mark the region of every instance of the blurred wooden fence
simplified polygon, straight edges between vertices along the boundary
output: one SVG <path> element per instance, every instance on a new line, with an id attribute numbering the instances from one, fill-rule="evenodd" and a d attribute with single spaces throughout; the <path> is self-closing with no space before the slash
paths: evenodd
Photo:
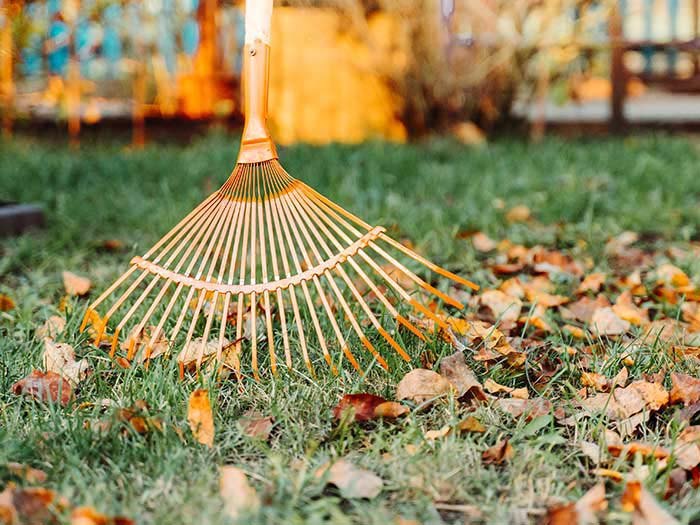
<path id="1" fill-rule="evenodd" d="M 9 132 L 14 118 L 65 119 L 72 137 L 77 138 L 81 126 L 112 118 L 131 118 L 134 123 L 134 142 L 143 143 L 144 123 L 148 117 L 206 119 L 235 115 L 239 109 L 240 52 L 244 33 L 241 2 L 212 0 L 5 0 L 0 5 L 0 99 L 4 129 Z M 273 21 L 272 126 L 280 142 L 360 141 L 372 136 L 402 141 L 407 135 L 398 117 L 402 103 L 377 71 L 400 70 L 411 48 L 401 30 L 401 20 L 384 13 L 375 13 L 368 21 L 363 40 L 344 29 L 342 18 L 334 10 L 313 8 L 277 8 Z M 550 41 L 524 27 L 515 46 L 570 46 L 575 39 L 581 53 L 600 52 L 610 54 L 610 95 L 613 126 L 624 126 L 624 103 L 630 79 L 694 93 L 700 90 L 698 52 L 700 48 L 698 0 L 604 0 L 587 2 L 587 10 L 604 13 L 581 31 L 574 30 L 582 12 L 566 8 L 555 11 L 563 3 L 551 1 L 556 18 Z M 503 14 L 495 10 L 496 0 L 433 0 L 437 17 L 441 17 L 447 36 L 446 54 L 459 46 L 482 45 L 497 49 L 514 36 L 502 27 Z M 475 3 L 483 8 L 481 18 L 474 18 Z"/>

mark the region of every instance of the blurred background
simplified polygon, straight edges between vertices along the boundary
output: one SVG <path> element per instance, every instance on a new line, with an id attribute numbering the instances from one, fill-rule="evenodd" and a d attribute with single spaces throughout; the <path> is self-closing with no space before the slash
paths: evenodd
<path id="1" fill-rule="evenodd" d="M 271 129 L 279 143 L 361 142 L 370 139 L 404 141 L 434 133 L 450 133 L 465 142 L 478 142 L 498 129 L 523 131 L 537 140 L 549 127 L 620 131 L 637 126 L 692 127 L 700 123 L 699 0 L 286 0 L 275 3 L 272 40 Z M 19 130 L 65 129 L 75 144 L 88 130 L 128 127 L 135 145 L 144 144 L 151 128 L 221 125 L 236 129 L 241 123 L 240 85 L 244 2 L 226 0 L 3 0 L 0 16 L 0 99 L 4 134 Z"/>

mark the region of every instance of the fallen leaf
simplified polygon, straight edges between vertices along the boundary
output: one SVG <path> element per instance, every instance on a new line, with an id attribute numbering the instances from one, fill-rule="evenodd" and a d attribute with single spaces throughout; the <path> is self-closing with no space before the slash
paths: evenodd
<path id="1" fill-rule="evenodd" d="M 197 389 L 190 395 L 188 407 L 188 422 L 193 435 L 199 443 L 212 447 L 214 440 L 214 424 L 211 406 L 207 390 Z"/>
<path id="2" fill-rule="evenodd" d="M 483 232 L 476 232 L 471 238 L 474 247 L 477 251 L 482 252 L 489 252 L 495 250 L 497 245 L 495 241 L 494 241 Z"/>
<path id="3" fill-rule="evenodd" d="M 461 421 L 455 426 L 455 430 L 461 433 L 473 432 L 474 433 L 482 433 L 486 432 L 486 428 L 475 416 L 469 416 Z"/>
<path id="4" fill-rule="evenodd" d="M 512 223 L 521 222 L 525 222 L 531 219 L 531 210 L 527 206 L 523 205 L 516 205 L 507 212 L 505 216 L 507 222 Z"/>
<path id="5" fill-rule="evenodd" d="M 74 350 L 69 344 L 63 343 L 57 343 L 49 338 L 44 339 L 45 349 L 42 358 L 43 366 L 47 372 L 54 372 L 58 374 L 75 385 L 79 383 L 88 376 L 91 370 L 88 362 L 85 358 L 76 362 Z"/>
<path id="6" fill-rule="evenodd" d="M 245 435 L 252 438 L 267 441 L 274 426 L 274 421 L 273 417 L 264 415 L 255 411 L 249 411 L 244 413 L 238 421 L 238 425 L 243 433 Z"/>
<path id="7" fill-rule="evenodd" d="M 652 457 L 656 459 L 666 459 L 670 454 L 667 450 L 659 446 L 638 442 L 633 442 L 625 444 L 608 444 L 608 450 L 613 457 L 625 457 L 629 459 L 633 458 L 638 454 L 644 457 Z"/>
<path id="8" fill-rule="evenodd" d="M 546 398 L 539 397 L 534 399 L 501 398 L 496 401 L 496 406 L 513 417 L 518 418 L 524 415 L 528 421 L 537 417 L 549 414 L 553 408 L 552 403 Z M 557 411 L 554 413 L 558 416 Z"/>
<path id="9" fill-rule="evenodd" d="M 522 307 L 522 301 L 515 297 L 510 296 L 500 290 L 486 290 L 479 297 L 480 304 L 489 312 L 489 321 L 498 323 L 503 328 L 511 327 L 518 321 Z"/>
<path id="10" fill-rule="evenodd" d="M 583 386 L 590 387 L 594 389 L 599 392 L 609 392 L 611 384 L 609 378 L 603 375 L 598 373 L 588 372 L 581 372 L 581 383 Z"/>
<path id="11" fill-rule="evenodd" d="M 598 293 L 604 284 L 608 276 L 604 273 L 597 272 L 587 275 L 579 285 L 576 291 L 577 294 L 584 294 L 589 292 Z"/>
<path id="12" fill-rule="evenodd" d="M 586 492 L 577 502 L 554 506 L 548 509 L 546 518 L 544 522 L 545 525 L 596 525 L 600 522 L 596 514 L 606 510 L 608 506 L 604 483 L 598 483 Z"/>
<path id="13" fill-rule="evenodd" d="M 128 359 L 138 356 L 137 360 L 140 364 L 148 359 L 154 359 L 164 354 L 168 351 L 170 344 L 162 330 L 158 334 L 154 341 L 151 343 L 157 327 L 152 325 L 139 329 L 139 325 L 132 328 L 125 341 L 120 344 L 120 348 L 127 353 Z M 183 363 L 184 366 L 188 366 L 192 363 Z"/>
<path id="14" fill-rule="evenodd" d="M 448 393 L 453 389 L 450 381 L 434 371 L 423 369 L 414 369 L 405 375 L 401 380 L 397 386 L 396 397 L 399 400 L 407 399 L 416 403 L 421 404 Z"/>
<path id="15" fill-rule="evenodd" d="M 509 387 L 498 383 L 489 378 L 484 383 L 484 387 L 486 391 L 493 394 L 504 393 L 510 394 L 512 397 L 520 399 L 527 399 L 529 396 L 528 391 L 526 387 L 519 388 Z"/>
<path id="16" fill-rule="evenodd" d="M 581 441 L 579 445 L 583 454 L 589 458 L 594 463 L 599 465 L 601 458 L 600 448 L 598 444 L 592 442 L 586 441 Z"/>
<path id="17" fill-rule="evenodd" d="M 593 314 L 591 321 L 592 328 L 599 336 L 618 336 L 624 334 L 629 330 L 630 326 L 629 322 L 620 318 L 617 315 L 611 307 L 604 307 L 596 310 Z"/>
<path id="18" fill-rule="evenodd" d="M 583 297 L 577 301 L 569 304 L 565 307 L 560 307 L 560 311 L 563 318 L 567 320 L 573 320 L 585 323 L 590 324 L 594 313 L 599 309 L 610 306 L 610 303 L 606 297 L 602 295 L 599 295 L 594 299 L 587 296 Z"/>
<path id="19" fill-rule="evenodd" d="M 92 284 L 88 278 L 82 277 L 68 271 L 63 271 L 63 282 L 66 293 L 73 296 L 82 296 L 88 293 Z"/>
<path id="20" fill-rule="evenodd" d="M 178 363 L 185 369 L 191 369 L 195 367 L 201 352 L 202 363 L 207 363 L 218 353 L 219 347 L 219 339 L 210 340 L 204 345 L 202 344 L 203 340 L 200 336 L 191 340 L 181 351 L 177 357 Z M 231 367 L 230 354 L 236 352 L 236 344 L 232 344 L 228 339 L 224 338 L 222 342 L 222 358 L 225 365 Z"/>
<path id="21" fill-rule="evenodd" d="M 44 324 L 36 329 L 35 334 L 38 339 L 50 338 L 54 339 L 64 331 L 66 323 L 66 321 L 63 317 L 56 315 L 51 315 L 44 323 Z"/>
<path id="22" fill-rule="evenodd" d="M 675 372 L 671 374 L 671 379 L 672 387 L 670 393 L 670 403 L 673 404 L 681 402 L 687 406 L 700 401 L 700 379 L 684 374 Z"/>
<path id="23" fill-rule="evenodd" d="M 354 415 L 353 418 L 354 421 L 365 421 L 375 419 L 375 409 L 380 405 L 386 402 L 387 400 L 379 396 L 363 393 L 356 394 L 345 394 L 333 409 L 333 417 L 336 419 L 341 419 L 347 411 L 352 411 Z"/>
<path id="24" fill-rule="evenodd" d="M 120 516 L 113 517 L 107 516 L 96 511 L 94 508 L 84 506 L 82 507 L 78 507 L 73 510 L 70 517 L 70 525 L 133 525 L 134 521 L 130 519 Z"/>
<path id="25" fill-rule="evenodd" d="M 669 394 L 661 385 L 642 380 L 638 380 L 625 387 L 616 387 L 610 394 L 602 393 L 586 398 L 580 402 L 582 408 L 590 412 L 599 412 L 604 411 L 608 417 L 614 420 L 624 420 L 643 411 L 655 411 L 667 405 L 669 400 Z"/>
<path id="26" fill-rule="evenodd" d="M 374 412 L 375 417 L 383 418 L 388 419 L 393 419 L 402 416 L 406 414 L 410 411 L 408 407 L 400 403 L 393 401 L 387 401 L 376 406 Z"/>
<path id="27" fill-rule="evenodd" d="M 11 390 L 15 395 L 28 395 L 42 402 L 59 402 L 66 407 L 72 396 L 72 389 L 71 384 L 55 372 L 43 372 L 35 369 L 30 375 L 18 381 L 12 385 Z"/>
<path id="28" fill-rule="evenodd" d="M 15 303 L 12 298 L 4 294 L 0 294 L 0 312 L 4 312 L 12 310 L 15 308 Z"/>
<path id="29" fill-rule="evenodd" d="M 514 450 L 508 439 L 505 439 L 500 441 L 495 445 L 486 450 L 482 454 L 482 462 L 487 465 L 492 464 L 498 465 L 508 461 L 514 456 Z"/>
<path id="30" fill-rule="evenodd" d="M 353 499 L 360 498 L 371 499 L 379 495 L 383 487 L 383 480 L 370 471 L 363 469 L 344 459 L 339 459 L 332 464 L 330 468 L 326 465 L 317 472 L 317 477 L 324 477 L 327 473 L 327 483 L 335 485 L 339 489 L 342 496 L 347 499 Z"/>
<path id="31" fill-rule="evenodd" d="M 227 465 L 220 467 L 220 494 L 224 504 L 225 513 L 233 520 L 237 520 L 246 513 L 253 512 L 260 506 L 260 500 L 255 490 L 249 483 L 246 474 L 240 469 L 234 466 Z"/>
<path id="32" fill-rule="evenodd" d="M 633 525 L 679 525 L 678 521 L 658 503 L 651 493 L 638 481 L 629 481 L 626 486 L 621 498 L 621 507 L 627 512 L 633 512 Z"/>
<path id="33" fill-rule="evenodd" d="M 474 373 L 466 362 L 463 352 L 457 351 L 451 355 L 442 359 L 440 363 L 440 374 L 456 389 L 457 397 L 461 397 L 471 389 L 476 389 L 480 392 L 474 392 L 478 396 L 481 391 L 481 384 Z"/>
<path id="34" fill-rule="evenodd" d="M 619 295 L 615 304 L 612 308 L 615 314 L 620 318 L 636 326 L 642 326 L 649 323 L 649 315 L 647 310 L 637 307 L 633 300 L 631 292 L 628 290 Z"/>
<path id="35" fill-rule="evenodd" d="M 13 462 L 9 462 L 5 465 L 10 473 L 25 480 L 27 483 L 34 484 L 40 484 L 45 482 L 47 478 L 47 474 L 43 471 L 39 469 L 36 469 L 24 464 Z"/>
<path id="36" fill-rule="evenodd" d="M 124 250 L 124 244 L 122 240 L 116 239 L 107 239 L 101 242 L 101 247 L 102 249 L 109 252 L 118 252 Z"/>
<path id="37" fill-rule="evenodd" d="M 687 274 L 679 268 L 671 264 L 666 263 L 656 268 L 657 284 L 664 284 L 669 285 L 677 289 L 683 289 L 688 287 L 691 283 Z"/>
<path id="38" fill-rule="evenodd" d="M 56 522 L 61 512 L 68 506 L 68 502 L 51 490 L 39 487 L 17 488 L 9 484 L 0 496 L 0 518 L 4 518 L 7 514 L 16 521 L 7 521 L 7 523 L 20 525 L 24 524 L 31 525 L 36 525 Z"/>
<path id="39" fill-rule="evenodd" d="M 442 438 L 448 435 L 452 431 L 452 427 L 448 425 L 444 425 L 443 427 L 437 430 L 430 430 L 426 431 L 424 435 L 425 439 L 430 441 Z"/>

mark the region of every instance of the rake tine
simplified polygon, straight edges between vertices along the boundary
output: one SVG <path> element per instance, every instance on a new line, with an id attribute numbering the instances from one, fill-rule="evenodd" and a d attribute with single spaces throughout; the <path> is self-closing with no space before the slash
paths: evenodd
<path id="1" fill-rule="evenodd" d="M 423 280 L 397 261 L 374 243 L 370 241 L 369 245 L 379 254 L 401 271 L 422 288 L 437 296 L 445 302 L 458 309 L 463 309 L 464 305 L 450 297 Z M 370 226 L 365 223 L 336 204 L 322 196 L 306 185 L 302 185 L 302 190 L 316 197 L 319 202 L 323 206 L 339 221 L 349 230 L 359 236 L 360 232 L 332 211 L 334 210 L 356 222 L 365 228 L 370 229 Z M 466 281 L 470 287 L 475 287 L 475 285 Z"/>
<path id="2" fill-rule="evenodd" d="M 259 228 L 259 234 L 262 275 L 262 284 L 268 284 L 268 264 L 266 252 L 265 231 L 265 224 L 263 218 L 263 211 L 264 205 L 261 201 L 267 202 L 267 199 L 260 195 L 258 195 L 257 215 Z M 270 312 L 270 302 L 269 291 L 265 290 L 263 294 L 263 299 L 265 311 L 265 323 L 267 336 L 268 350 L 270 358 L 270 366 L 273 375 L 277 375 L 277 367 L 274 343 L 274 338 Z M 267 189 L 265 185 L 266 176 L 263 176 L 261 182 L 263 196 L 266 195 Z"/>
<path id="3" fill-rule="evenodd" d="M 302 254 L 307 265 L 311 268 L 312 264 L 305 250 L 294 221 L 290 220 L 286 204 L 287 195 L 279 197 L 276 201 L 281 203 L 283 216 L 286 220 L 282 221 L 282 224 L 297 272 L 302 272 L 301 268 L 289 229 L 290 224 L 297 243 L 297 246 Z M 337 373 L 329 353 L 323 333 L 321 328 L 305 281 L 301 281 L 301 288 L 306 301 L 310 316 L 319 341 L 324 358 L 333 372 Z"/>
<path id="4" fill-rule="evenodd" d="M 149 294 L 160 279 L 160 276 L 155 276 L 153 280 L 149 284 L 125 315 L 117 326 L 116 332 L 120 332 L 124 327 L 130 318 Z M 132 353 L 132 346 L 130 343 L 127 359 L 130 361 L 133 356 Z M 117 338 L 114 336 L 112 343 L 113 353 L 117 343 Z"/>
<path id="5" fill-rule="evenodd" d="M 335 269 L 341 276 L 367 315 L 370 320 L 377 330 L 397 352 L 405 360 L 410 361 L 410 358 L 405 351 L 386 330 L 382 327 L 369 307 L 341 265 L 337 265 Z M 307 241 L 312 244 L 313 250 L 317 258 L 322 262 L 322 259 L 315 246 L 308 237 L 308 233 L 303 224 L 299 224 L 307 237 Z M 331 252 L 324 240 L 318 234 L 315 229 L 311 229 L 330 257 Z M 300 215 L 296 215 L 298 220 Z"/>
<path id="6" fill-rule="evenodd" d="M 411 306 L 416 310 L 424 314 L 444 329 L 449 328 L 443 320 L 428 309 L 419 302 L 414 299 L 369 256 L 362 249 L 358 251 L 358 255 L 380 275 L 384 278 L 387 283 Z M 346 242 L 350 242 L 350 238 L 341 230 L 324 214 L 319 211 L 319 216 L 337 232 Z M 307 201 L 312 208 L 318 205 L 310 201 Z M 337 217 L 330 209 L 329 212 Z"/>
<path id="7" fill-rule="evenodd" d="M 267 178 L 263 178 L 265 193 L 267 197 L 264 201 L 265 216 L 267 228 L 273 273 L 273 279 L 277 282 L 280 278 L 277 257 L 277 253 L 274 240 L 275 234 L 272 224 L 270 205 L 270 200 L 277 197 L 268 194 L 267 183 Z M 276 292 L 283 338 L 283 345 L 287 367 L 291 368 L 292 364 L 291 357 L 291 353 L 287 331 L 285 309 L 283 298 L 282 290 L 278 288 Z M 271 346 L 271 360 L 274 355 L 274 348 Z M 265 253 L 264 249 L 261 249 L 261 253 Z M 289 275 L 288 269 L 286 274 Z"/>
<path id="8" fill-rule="evenodd" d="M 199 353 L 197 357 L 196 366 L 196 370 L 198 374 L 203 360 L 204 355 L 204 351 L 208 342 L 208 339 L 213 319 L 216 306 L 218 302 L 219 292 L 214 292 L 214 293 L 209 313 L 207 317 L 205 328 L 202 339 L 202 344 Z"/>

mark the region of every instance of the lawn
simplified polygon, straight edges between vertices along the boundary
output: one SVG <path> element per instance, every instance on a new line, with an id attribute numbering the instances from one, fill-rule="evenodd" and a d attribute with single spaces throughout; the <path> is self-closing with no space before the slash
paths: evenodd
<path id="1" fill-rule="evenodd" d="M 124 270 L 131 257 L 146 251 L 165 232 L 223 182 L 236 161 L 236 138 L 214 133 L 189 145 L 151 144 L 142 152 L 120 144 L 86 144 L 78 152 L 29 138 L 0 143 L 0 198 L 44 205 L 48 221 L 46 230 L 0 241 L 0 292 L 13 300 L 15 307 L 0 313 L 0 488 L 10 481 L 22 487 L 33 484 L 6 465 L 14 461 L 44 471 L 48 475 L 41 483 L 75 505 L 91 506 L 108 515 L 124 515 L 140 523 L 228 523 L 219 491 L 219 466 L 230 464 L 244 469 L 261 502 L 241 523 L 542 523 L 557 504 L 577 501 L 589 489 L 604 480 L 609 510 L 603 513 L 607 524 L 632 523 L 633 515 L 620 500 L 628 479 L 637 478 L 683 524 L 700 520 L 700 494 L 690 482 L 700 471 L 688 469 L 686 485 L 668 490 L 670 480 L 679 480 L 675 444 L 693 419 L 682 404 L 664 403 L 659 410 L 644 406 L 648 418 L 623 440 L 670 451 L 668 457 L 639 450 L 616 455 L 608 448 L 613 416 L 574 417 L 584 410 L 576 404 L 615 387 L 609 385 L 625 366 L 630 378 L 672 389 L 671 371 L 699 376 L 693 343 L 643 336 L 650 322 L 634 323 L 620 334 L 596 334 L 585 322 L 563 320 L 561 307 L 552 306 L 543 315 L 551 329 L 542 329 L 533 299 L 523 299 L 524 319 L 505 331 L 527 358 L 524 366 L 509 366 L 506 360 L 479 360 L 479 346 L 468 334 L 456 334 L 465 343 L 467 362 L 483 384 L 489 379 L 512 388 L 527 388 L 529 398 L 551 400 L 551 413 L 513 415 L 496 402 L 510 397 L 500 392 L 479 403 L 460 401 L 454 393 L 442 395 L 427 410 L 409 401 L 407 416 L 353 424 L 351 416 L 337 421 L 332 410 L 344 394 L 370 393 L 394 400 L 398 383 L 413 367 L 440 366 L 441 359 L 455 352 L 455 343 L 437 333 L 427 342 L 410 339 L 409 352 L 414 358 L 412 365 L 395 359 L 388 373 L 373 365 L 364 377 L 349 369 L 334 377 L 320 366 L 314 379 L 302 369 L 240 383 L 187 375 L 182 382 L 173 361 L 154 362 L 149 369 L 117 366 L 77 330 L 88 300 L 65 296 L 61 272 L 67 270 L 92 279 L 92 298 Z M 543 272 L 551 290 L 578 302 L 581 276 L 559 269 L 534 272 L 527 264 L 508 275 L 497 268 L 510 247 L 539 245 L 580 263 L 583 274 L 606 273 L 601 290 L 614 303 L 634 269 L 619 262 L 632 252 L 640 261 L 642 284 L 649 291 L 636 294 L 636 304 L 651 320 L 670 319 L 695 334 L 686 305 L 698 300 L 694 285 L 700 285 L 700 150 L 691 137 L 637 136 L 623 139 L 547 140 L 538 146 L 507 138 L 473 149 L 443 139 L 420 144 L 282 148 L 281 158 L 286 170 L 370 223 L 385 226 L 394 237 L 410 241 L 420 253 L 490 290 L 501 288 L 504 281 L 518 275 L 524 283 Z M 67 317 L 67 327 L 60 339 L 86 358 L 94 371 L 80 385 L 67 407 L 13 394 L 10 387 L 42 364 L 44 344 L 34 333 L 51 314 Z M 383 478 L 383 488 L 376 498 L 348 498 L 317 472 L 325 463 L 343 457 Z M 206 447 L 193 439 L 187 420 L 188 397 L 197 387 L 209 389 L 215 416 L 214 447 Z M 275 420 L 268 439 L 255 439 L 247 433 L 239 421 L 245 412 L 256 411 Z M 119 410 L 146 402 L 143 415 L 155 422 L 143 434 L 119 417 Z M 473 415 L 484 426 L 484 432 L 451 432 L 447 436 L 427 439 L 426 432 L 453 426 Z M 481 453 L 507 437 L 513 456 L 496 464 L 484 460 Z M 509 240 L 493 250 L 476 249 L 472 232 L 482 232 L 495 241 Z M 449 313 L 472 322 L 483 314 L 478 293 L 464 312 Z M 611 253 L 611 239 L 631 230 L 639 235 L 633 244 Z M 105 250 L 105 240 L 124 243 L 121 250 Z M 599 446 L 598 462 L 581 443 Z M 579 339 L 563 325 L 577 325 L 584 335 Z M 507 212 L 525 205 L 531 216 Z M 690 283 L 678 282 L 676 270 L 689 277 Z M 590 384 L 592 373 L 608 387 Z M 669 285 L 660 284 L 672 264 Z M 553 413 L 564 410 L 569 421 Z"/>

